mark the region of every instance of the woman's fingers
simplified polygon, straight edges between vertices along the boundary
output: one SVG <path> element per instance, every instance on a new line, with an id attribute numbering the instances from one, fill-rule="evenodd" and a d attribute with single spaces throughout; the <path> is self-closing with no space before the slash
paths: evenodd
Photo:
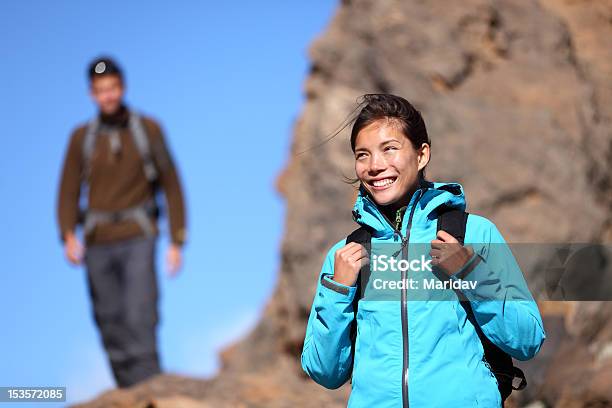
<path id="1" fill-rule="evenodd" d="M 440 258 L 443 254 L 443 252 L 441 250 L 437 249 L 433 249 L 430 251 L 430 255 L 433 257 Z"/>
<path id="2" fill-rule="evenodd" d="M 369 265 L 370 263 L 370 258 L 369 256 L 365 256 L 360 259 L 361 265 L 362 266 Z"/>
<path id="3" fill-rule="evenodd" d="M 435 239 L 431 241 L 431 247 L 433 248 L 440 249 L 453 248 L 457 248 L 461 246 L 461 244 L 456 240 L 454 240 L 454 242 L 439 240 L 440 239 Z"/>
<path id="4" fill-rule="evenodd" d="M 441 250 L 437 249 L 433 249 L 430 251 L 430 255 L 432 259 L 432 265 L 438 265 L 441 260 L 443 256 L 443 252 Z"/>
<path id="5" fill-rule="evenodd" d="M 443 230 L 439 230 L 437 233 L 437 240 L 440 240 L 447 243 L 458 243 L 458 240 L 450 234 Z"/>
<path id="6" fill-rule="evenodd" d="M 338 250 L 336 253 L 336 259 L 337 263 L 335 265 L 336 270 L 335 274 L 338 281 L 343 282 L 347 282 L 352 285 L 355 281 L 362 267 L 367 266 L 370 262 L 369 255 L 364 246 L 355 242 L 351 242 Z"/>
<path id="7" fill-rule="evenodd" d="M 339 249 L 338 252 L 342 253 L 346 252 L 350 254 L 354 254 L 354 253 L 358 252 L 364 248 L 363 245 L 360 244 L 356 242 L 350 242 L 350 243 Z"/>
<path id="8" fill-rule="evenodd" d="M 364 246 L 360 244 L 355 243 L 356 245 L 352 251 L 350 253 L 352 258 L 358 259 L 363 258 L 361 257 L 367 256 L 367 251 L 366 251 Z"/>
<path id="9" fill-rule="evenodd" d="M 344 259 L 351 259 L 353 263 L 359 260 L 364 257 L 369 256 L 363 245 L 353 242 L 351 242 L 337 251 L 337 253 Z"/>
<path id="10" fill-rule="evenodd" d="M 352 242 L 337 250 L 335 254 L 334 273 L 334 280 L 340 283 L 350 286 L 354 285 L 357 279 L 361 267 L 369 263 L 369 256 L 363 245 L 353 242 Z"/>

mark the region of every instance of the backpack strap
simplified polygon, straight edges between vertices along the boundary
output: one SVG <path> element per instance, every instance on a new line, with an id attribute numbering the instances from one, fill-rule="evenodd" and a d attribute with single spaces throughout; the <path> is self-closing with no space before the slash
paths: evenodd
<path id="1" fill-rule="evenodd" d="M 85 182 L 88 178 L 91 170 L 91 160 L 96 140 L 100 125 L 99 119 L 96 115 L 96 117 L 89 121 L 87 125 L 84 139 L 82 148 L 83 164 L 84 162 L 82 178 Z"/>
<path id="2" fill-rule="evenodd" d="M 88 208 L 83 211 L 83 232 L 85 236 L 88 236 L 98 224 L 117 222 L 128 220 L 134 221 L 139 225 L 146 236 L 154 236 L 155 232 L 155 225 L 152 219 L 159 216 L 159 210 L 156 202 L 154 198 L 150 198 L 141 204 L 131 207 L 116 211 L 107 211 Z"/>
<path id="3" fill-rule="evenodd" d="M 443 230 L 445 231 L 457 239 L 461 245 L 464 245 L 468 213 L 463 211 L 448 207 L 443 206 L 443 207 L 439 209 L 437 225 L 437 231 Z"/>
<path id="4" fill-rule="evenodd" d="M 365 227 L 361 226 L 361 227 L 352 232 L 346 239 L 346 244 L 353 242 L 355 242 L 364 246 L 369 255 L 371 251 L 371 232 Z M 369 265 L 365 265 L 360 269 L 359 276 L 357 282 L 357 289 L 355 298 L 357 301 L 363 297 L 365 289 L 364 282 L 367 286 L 371 272 Z"/>
<path id="5" fill-rule="evenodd" d="M 129 127 L 135 144 L 143 162 L 144 173 L 149 182 L 154 182 L 158 177 L 158 172 L 154 162 L 152 156 L 149 140 L 145 131 L 140 115 L 133 111 L 130 111 L 129 123 Z"/>
<path id="6" fill-rule="evenodd" d="M 371 273 L 370 264 L 361 267 L 356 284 L 356 291 L 353 303 L 354 319 L 350 331 L 350 336 L 353 349 L 351 371 L 354 364 L 355 352 L 355 345 L 357 333 L 357 321 L 358 303 L 361 298 L 363 298 L 367 284 L 370 278 Z M 371 240 L 372 236 L 371 231 L 367 228 L 363 226 L 350 233 L 346 240 L 346 244 L 353 242 L 359 243 L 364 246 L 369 256 L 371 255 Z"/>
<path id="7" fill-rule="evenodd" d="M 521 390 L 526 387 L 527 383 L 524 373 L 517 367 L 513 365 L 512 357 L 494 344 L 484 333 L 476 320 L 471 304 L 468 300 L 460 300 L 460 304 L 465 310 L 468 318 L 475 328 L 483 347 L 484 351 L 483 359 L 497 380 L 502 402 L 504 402 L 513 390 Z M 443 230 L 455 237 L 464 246 L 467 220 L 469 213 L 448 207 L 443 206 L 438 209 L 438 214 L 437 231 Z M 520 379 L 520 383 L 516 386 L 513 383 L 515 378 Z M 460 295 L 460 299 L 464 297 Z"/>
<path id="8" fill-rule="evenodd" d="M 145 176 L 149 182 L 155 182 L 159 176 L 157 168 L 153 160 L 152 150 L 145 129 L 142 119 L 138 113 L 130 111 L 128 124 L 134 143 L 143 162 L 143 168 Z M 88 123 L 83 144 L 83 148 L 82 152 L 84 164 L 84 181 L 90 175 L 91 167 L 91 160 L 95 146 L 97 136 L 100 130 L 100 122 L 97 116 Z"/>

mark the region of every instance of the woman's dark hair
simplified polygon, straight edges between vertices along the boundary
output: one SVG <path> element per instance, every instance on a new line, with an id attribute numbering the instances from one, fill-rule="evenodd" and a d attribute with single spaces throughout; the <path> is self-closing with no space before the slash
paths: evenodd
<path id="1" fill-rule="evenodd" d="M 350 138 L 351 148 L 354 153 L 357 136 L 361 130 L 376 121 L 382 119 L 386 119 L 398 126 L 401 131 L 411 142 L 415 149 L 420 149 L 423 143 L 431 144 L 422 115 L 412 104 L 402 97 L 390 94 L 366 94 L 361 97 L 359 105 L 363 107 L 355 119 L 353 125 Z"/>
<path id="2" fill-rule="evenodd" d="M 355 145 L 357 136 L 361 130 L 378 120 L 386 120 L 393 126 L 398 126 L 401 131 L 410 141 L 414 149 L 420 149 L 423 143 L 431 144 L 422 115 L 410 102 L 399 96 L 385 93 L 381 94 L 364 94 L 357 99 L 357 105 L 341 125 L 328 137 L 318 144 L 299 153 L 302 154 L 327 142 L 344 130 L 349 124 L 353 123 L 350 138 L 351 150 L 355 152 Z M 359 179 L 344 176 L 346 182 L 353 184 L 359 183 Z M 425 168 L 418 173 L 421 181 L 425 181 Z M 351 116 L 357 111 L 356 117 Z"/>

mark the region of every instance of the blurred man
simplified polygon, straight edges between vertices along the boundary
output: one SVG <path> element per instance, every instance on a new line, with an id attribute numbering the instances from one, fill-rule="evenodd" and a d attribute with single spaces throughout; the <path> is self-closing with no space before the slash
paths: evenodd
<path id="1" fill-rule="evenodd" d="M 99 110 L 95 118 L 72 133 L 65 157 L 58 196 L 58 220 L 67 259 L 73 264 L 85 263 L 94 316 L 118 386 L 127 387 L 160 372 L 156 335 L 158 290 L 155 268 L 156 241 L 158 237 L 156 191 L 161 187 L 166 196 L 171 234 L 171 243 L 166 256 L 171 277 L 177 273 L 181 265 L 181 248 L 186 238 L 184 201 L 177 173 L 158 124 L 150 118 L 140 116 L 123 103 L 124 85 L 122 72 L 117 64 L 107 57 L 92 61 L 88 71 L 91 95 Z M 82 223 L 85 246 L 77 238 L 76 225 Z M 87 207 L 81 208 L 82 196 L 87 199 Z"/>

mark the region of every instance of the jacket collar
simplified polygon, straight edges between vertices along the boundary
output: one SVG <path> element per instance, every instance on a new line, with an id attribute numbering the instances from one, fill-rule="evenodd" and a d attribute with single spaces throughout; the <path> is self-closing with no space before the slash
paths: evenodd
<path id="1" fill-rule="evenodd" d="M 466 201 L 462 184 L 451 182 L 435 182 L 423 181 L 413 195 L 403 216 L 401 231 L 402 237 L 406 235 L 408 219 L 414 208 L 412 226 L 422 225 L 436 218 L 436 209 L 442 206 L 446 206 L 464 211 L 466 207 Z M 358 195 L 353 208 L 353 218 L 358 224 L 370 228 L 375 236 L 384 236 L 393 235 L 394 229 L 382 214 L 374 200 L 364 187 L 360 184 Z"/>
<path id="2" fill-rule="evenodd" d="M 129 120 L 129 110 L 125 104 L 121 104 L 117 111 L 112 114 L 105 114 L 101 112 L 98 113 L 98 116 L 101 126 L 109 128 L 124 128 L 128 126 Z"/>

